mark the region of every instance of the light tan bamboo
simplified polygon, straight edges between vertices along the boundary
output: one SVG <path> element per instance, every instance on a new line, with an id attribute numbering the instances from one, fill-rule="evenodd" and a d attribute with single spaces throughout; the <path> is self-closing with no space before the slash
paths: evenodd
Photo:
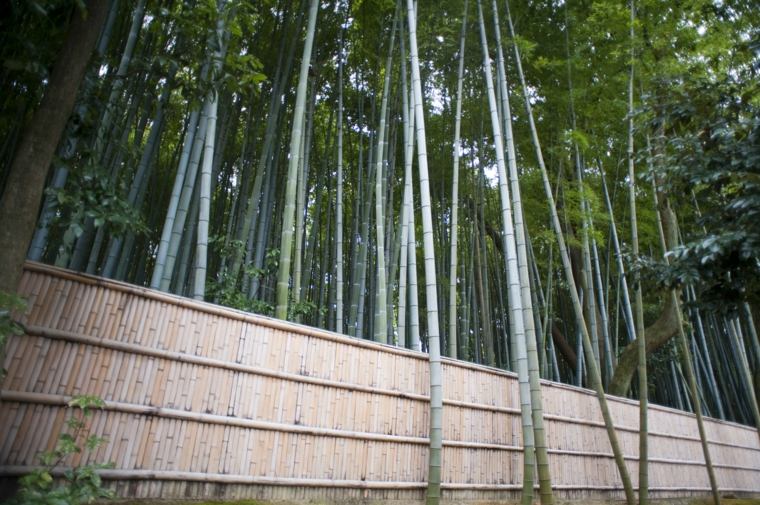
<path id="1" fill-rule="evenodd" d="M 91 419 L 92 432 L 109 438 L 104 447 L 66 462 L 113 461 L 116 468 L 104 476 L 123 497 L 127 492 L 145 498 L 180 498 L 185 494 L 218 492 L 286 499 L 423 499 L 427 448 L 427 367 L 422 355 L 290 324 L 272 327 L 242 313 L 176 298 L 158 299 L 129 286 L 34 265 L 25 273 L 23 288 L 30 298 L 30 310 L 21 317 L 28 335 L 10 338 L 5 366 L 9 370 L 0 395 L 0 476 L 32 469 L 38 451 L 53 446 L 68 414 L 65 403 L 74 394 L 101 394 L 109 403 Z M 442 497 L 462 502 L 517 498 L 521 477 L 517 391 L 515 374 L 453 360 L 443 360 L 444 386 Z M 592 496 L 620 497 L 616 468 L 604 435 L 604 425 L 592 392 L 542 380 L 549 461 L 555 482 L 554 489 L 563 500 Z M 706 491 L 707 487 L 693 415 L 654 405 L 650 407 L 652 449 L 650 491 L 669 497 Z M 705 419 L 721 489 L 733 492 L 760 492 L 760 448 L 754 430 L 731 423 Z M 635 465 L 636 401 L 609 397 L 628 465 Z"/>

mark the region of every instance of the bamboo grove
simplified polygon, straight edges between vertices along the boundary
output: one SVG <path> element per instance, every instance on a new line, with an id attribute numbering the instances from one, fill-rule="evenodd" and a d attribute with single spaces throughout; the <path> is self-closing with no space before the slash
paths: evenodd
<path id="1" fill-rule="evenodd" d="M 27 258 L 430 354 L 431 438 L 428 502 L 440 498 L 441 355 L 516 371 L 520 386 L 524 451 L 523 503 L 531 503 L 536 482 L 542 504 L 553 503 L 542 416 L 540 378 L 586 386 L 596 390 L 629 504 L 636 499 L 606 404 L 605 392 L 642 400 L 638 501 L 647 502 L 647 401 L 760 427 L 755 391 L 760 375 L 760 350 L 755 325 L 758 232 L 744 237 L 734 272 L 716 215 L 733 220 L 748 234 L 760 203 L 751 199 L 760 157 L 757 75 L 760 70 L 760 14 L 748 2 L 562 1 L 446 0 L 440 3 L 405 0 L 113 0 L 105 13 L 70 116 L 54 149 Z M 54 84 L 51 69 L 83 9 L 76 1 L 10 2 L 2 27 L 2 121 L 0 125 L 0 186 L 4 195 L 22 192 L 14 172 L 27 125 Z M 715 267 L 708 274 L 676 267 L 701 250 L 700 264 Z M 716 174 L 707 161 L 735 166 L 715 194 Z M 682 174 L 706 171 L 697 182 Z M 739 196 L 746 206 L 730 207 Z"/>

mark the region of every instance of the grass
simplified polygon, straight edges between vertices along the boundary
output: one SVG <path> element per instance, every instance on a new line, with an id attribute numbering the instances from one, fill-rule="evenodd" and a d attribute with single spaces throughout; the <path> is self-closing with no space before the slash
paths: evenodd
<path id="1" fill-rule="evenodd" d="M 299 502 L 265 501 L 249 499 L 235 500 L 206 500 L 200 501 L 189 499 L 184 499 L 158 500 L 152 499 L 134 500 L 127 499 L 125 500 L 117 500 L 105 502 L 99 502 L 103 505 L 107 505 L 111 504 L 116 505 L 281 505 L 284 503 L 295 503 Z M 760 498 L 724 498 L 722 497 L 720 501 L 721 505 L 760 505 Z M 673 502 L 682 505 L 686 504 L 691 505 L 714 505 L 711 498 L 702 497 L 693 499 L 683 498 L 677 499 Z M 651 500 L 658 505 L 666 505 L 670 503 L 668 499 L 663 499 L 659 500 Z M 581 500 L 575 500 L 565 503 L 576 503 L 580 505 L 585 502 Z M 331 502 L 313 501 L 309 504 L 314 505 Z M 602 501 L 593 501 L 597 504 L 602 504 L 606 502 Z M 608 503 L 624 503 L 618 501 Z"/>
<path id="2" fill-rule="evenodd" d="M 721 505 L 760 505 L 760 499 L 747 499 L 725 498 L 720 498 Z M 701 498 L 690 501 L 690 505 L 712 505 L 712 500 L 707 498 Z"/>
<path id="3" fill-rule="evenodd" d="M 119 505 L 222 505 L 271 505 L 275 502 L 262 501 L 246 499 L 242 500 L 206 500 L 202 501 L 188 500 L 141 500 L 137 501 L 131 500 L 118 500 L 114 502 Z M 760 499 L 751 499 L 721 498 L 721 505 L 760 505 Z M 679 504 L 687 503 L 690 505 L 713 505 L 712 498 L 698 498 L 687 501 L 682 499 L 677 500 Z M 664 505 L 668 503 L 667 499 L 663 500 L 653 500 L 654 503 Z M 576 503 L 581 504 L 582 500 L 577 500 Z M 106 505 L 113 502 L 102 502 Z M 594 502 L 597 503 L 605 503 L 603 502 Z"/>
<path id="4" fill-rule="evenodd" d="M 181 499 L 159 500 L 154 499 L 134 500 L 127 499 L 125 500 L 117 500 L 106 502 L 100 502 L 104 505 L 111 503 L 115 505 L 270 505 L 274 502 L 268 502 L 249 499 L 237 500 L 205 500 L 201 501 L 186 499 Z"/>

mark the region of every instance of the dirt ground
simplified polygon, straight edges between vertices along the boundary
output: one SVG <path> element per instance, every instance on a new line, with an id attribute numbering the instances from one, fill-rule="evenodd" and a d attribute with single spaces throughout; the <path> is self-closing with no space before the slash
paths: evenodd
<path id="1" fill-rule="evenodd" d="M 114 501 L 104 502 L 104 505 L 110 503 L 114 505 L 271 505 L 273 504 L 282 505 L 282 502 L 271 502 L 252 500 L 216 501 L 199 501 L 189 500 L 185 501 L 127 500 L 116 500 Z M 686 499 L 685 498 L 670 500 L 666 499 L 660 500 L 651 500 L 652 505 L 713 505 L 712 499 L 708 498 L 696 498 Z M 760 498 L 721 498 L 721 505 L 760 505 Z M 625 501 L 615 501 L 605 502 L 594 500 L 592 505 L 624 505 Z M 591 505 L 591 502 L 587 502 L 579 500 L 562 502 L 561 500 L 562 505 Z M 305 505 L 327 505 L 326 503 L 316 501 L 309 502 Z M 381 505 L 380 502 L 372 502 L 368 505 Z"/>
<path id="2" fill-rule="evenodd" d="M 760 505 L 760 499 L 739 499 L 721 498 L 721 505 Z M 712 500 L 704 498 L 695 499 L 690 502 L 690 505 L 712 505 Z"/>

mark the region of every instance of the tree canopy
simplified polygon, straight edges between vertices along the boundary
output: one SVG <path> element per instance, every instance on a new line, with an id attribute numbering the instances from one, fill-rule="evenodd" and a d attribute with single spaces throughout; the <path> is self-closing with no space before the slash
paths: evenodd
<path id="1" fill-rule="evenodd" d="M 641 386 L 631 382 L 638 362 L 635 339 L 645 345 L 649 372 L 645 386 L 653 401 L 693 410 L 675 336 L 683 329 L 707 414 L 743 422 L 756 422 L 746 397 L 754 394 L 752 382 L 732 365 L 731 356 L 747 355 L 750 374 L 760 371 L 760 346 L 754 326 L 760 283 L 760 9 L 746 0 L 639 1 L 577 1 L 483 2 L 483 41 L 473 0 L 466 20 L 464 1 L 418 2 L 414 43 L 406 3 L 387 0 L 290 1 L 286 0 L 141 0 L 109 2 L 60 138 L 47 139 L 54 156 L 40 168 L 46 181 L 25 186 L 12 172 L 29 126 L 46 124 L 37 114 L 57 85 L 53 75 L 73 32 L 95 12 L 89 3 L 67 0 L 12 1 L 0 8 L 0 190 L 5 200 L 14 192 L 38 191 L 31 242 L 7 236 L 0 248 L 21 247 L 31 259 L 379 341 L 428 351 L 440 335 L 442 354 L 515 371 L 523 358 L 544 378 L 593 387 L 590 359 L 598 366 L 601 383 L 609 392 L 643 398 Z M 563 267 L 552 211 L 567 242 L 571 276 Z M 412 49 L 418 50 L 421 105 L 413 95 Z M 550 205 L 542 176 L 545 167 L 555 208 Z M 643 329 L 634 322 L 638 288 Z M 587 327 L 591 345 L 584 358 L 582 336 Z M 495 77 L 490 99 L 484 69 Z M 529 345 L 515 335 L 526 325 Z M 571 293 L 579 298 L 581 313 L 573 308 Z M 516 171 L 507 174 L 511 155 Z"/>

